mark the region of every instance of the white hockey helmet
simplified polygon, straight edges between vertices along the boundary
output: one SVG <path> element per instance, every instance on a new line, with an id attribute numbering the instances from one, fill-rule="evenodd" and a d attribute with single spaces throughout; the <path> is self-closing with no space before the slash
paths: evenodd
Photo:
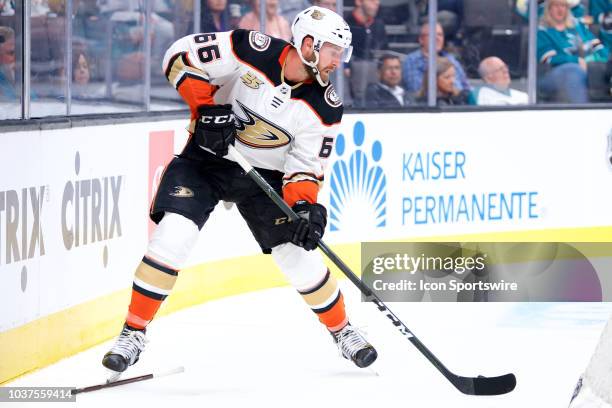
<path id="1" fill-rule="evenodd" d="M 292 44 L 295 48 L 300 58 L 304 64 L 311 68 L 318 82 L 323 86 L 327 85 L 329 81 L 324 81 L 321 77 L 317 67 L 319 60 L 319 52 L 323 44 L 327 42 L 344 48 L 344 54 L 342 59 L 345 63 L 349 61 L 352 53 L 352 48 L 351 44 L 352 36 L 350 29 L 348 25 L 341 16 L 330 10 L 316 6 L 312 6 L 297 14 L 292 24 Z M 315 61 L 307 61 L 302 54 L 301 49 L 302 42 L 307 35 L 313 38 L 313 44 Z"/>

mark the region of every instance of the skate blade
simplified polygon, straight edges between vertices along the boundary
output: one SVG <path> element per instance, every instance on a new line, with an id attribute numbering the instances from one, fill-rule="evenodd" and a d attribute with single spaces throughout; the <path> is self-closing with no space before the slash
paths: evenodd
<path id="1" fill-rule="evenodd" d="M 108 384 L 116 381 L 121 377 L 122 373 L 123 372 L 118 372 L 108 369 L 107 370 L 107 378 L 106 383 Z"/>

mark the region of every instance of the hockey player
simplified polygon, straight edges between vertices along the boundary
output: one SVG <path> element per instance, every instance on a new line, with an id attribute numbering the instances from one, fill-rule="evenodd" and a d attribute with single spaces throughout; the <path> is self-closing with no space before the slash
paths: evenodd
<path id="1" fill-rule="evenodd" d="M 103 358 L 103 365 L 118 374 L 136 362 L 145 345 L 146 328 L 169 293 L 202 228 L 219 200 L 234 202 L 264 253 L 270 254 L 291 283 L 332 335 L 342 355 L 360 367 L 368 367 L 377 357 L 377 352 L 348 321 L 342 295 L 334 278 L 324 264 L 321 254 L 314 250 L 325 229 L 327 212 L 317 201 L 319 186 L 323 179 L 324 164 L 331 151 L 343 111 L 341 100 L 329 81 L 329 75 L 351 56 L 351 32 L 344 20 L 332 11 L 314 6 L 299 13 L 292 24 L 292 44 L 254 31 L 240 30 L 186 36 L 173 44 L 165 55 L 163 69 L 169 81 L 188 104 L 191 112 L 190 137 L 181 154 L 167 166 L 149 215 L 158 224 L 142 260 L 135 273 L 131 301 L 123 330 L 110 351 Z M 283 213 L 237 165 L 225 156 L 231 143 L 282 196 L 301 218 L 299 222 L 289 222 Z"/>

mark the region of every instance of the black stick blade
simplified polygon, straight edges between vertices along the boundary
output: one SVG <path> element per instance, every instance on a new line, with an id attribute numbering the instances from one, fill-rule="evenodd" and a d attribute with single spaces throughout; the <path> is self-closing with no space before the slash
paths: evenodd
<path id="1" fill-rule="evenodd" d="M 125 379 L 95 385 L 71 390 L 72 395 L 89 392 L 95 391 L 108 388 L 142 381 L 147 380 L 154 378 L 153 374 L 144 375 Z"/>
<path id="2" fill-rule="evenodd" d="M 113 387 L 147 380 L 180 373 L 184 372 L 184 367 L 181 366 L 173 369 L 161 372 L 148 374 L 114 381 L 108 382 L 103 383 L 82 388 L 71 389 L 71 393 L 73 395 L 100 390 Z"/>
<path id="3" fill-rule="evenodd" d="M 508 374 L 496 377 L 462 377 L 458 376 L 454 378 L 450 379 L 457 389 L 465 394 L 472 395 L 492 396 L 505 394 L 513 391 L 516 385 L 516 377 L 512 374 Z"/>

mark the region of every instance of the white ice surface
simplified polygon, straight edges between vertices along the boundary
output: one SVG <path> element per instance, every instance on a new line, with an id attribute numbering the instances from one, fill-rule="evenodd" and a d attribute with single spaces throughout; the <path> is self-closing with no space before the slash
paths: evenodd
<path id="1" fill-rule="evenodd" d="M 514 372 L 519 382 L 514 393 L 495 397 L 474 397 L 461 394 L 406 340 L 372 304 L 361 302 L 357 290 L 346 280 L 342 284 L 350 317 L 353 323 L 364 328 L 371 343 L 377 347 L 380 357 L 371 369 L 359 369 L 339 356 L 332 340 L 292 288 L 281 288 L 255 292 L 203 304 L 154 321 L 148 331 L 149 344 L 138 363 L 127 371 L 124 378 L 184 365 L 185 373 L 79 395 L 76 403 L 55 403 L 51 406 L 86 407 L 260 407 L 433 408 L 488 407 L 539 408 L 566 407 L 577 379 L 586 366 L 612 306 L 605 304 L 431 303 L 388 303 L 390 308 L 451 371 L 464 376 L 491 376 Z M 104 381 L 106 373 L 99 362 L 112 343 L 108 342 L 11 382 L 6 386 L 86 386 Z M 16 407 L 37 406 L 41 404 L 17 403 Z"/>

